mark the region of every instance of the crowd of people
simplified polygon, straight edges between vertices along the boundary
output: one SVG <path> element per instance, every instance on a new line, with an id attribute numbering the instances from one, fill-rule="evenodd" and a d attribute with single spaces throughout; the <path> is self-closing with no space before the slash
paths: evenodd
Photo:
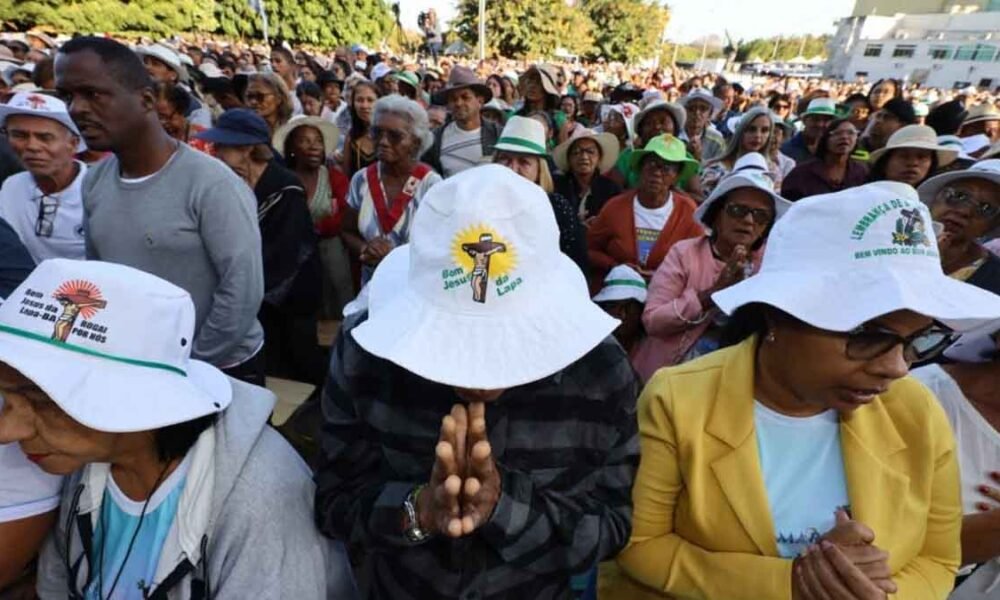
<path id="1" fill-rule="evenodd" d="M 37 32 L 0 39 L 0 598 L 342 598 L 828 600 L 983 600 L 1000 595 L 1000 248 L 1000 99 L 992 89 L 937 90 L 888 79 L 869 83 L 704 73 L 613 64 L 563 64 L 441 58 L 437 15 L 425 15 L 428 61 L 353 45 L 322 53 L 194 38 L 126 43 L 106 37 L 51 38 Z M 318 390 L 299 410 L 306 434 L 274 429 L 268 376 L 304 381 Z M 319 345 L 318 322 L 341 321 L 332 348 Z"/>

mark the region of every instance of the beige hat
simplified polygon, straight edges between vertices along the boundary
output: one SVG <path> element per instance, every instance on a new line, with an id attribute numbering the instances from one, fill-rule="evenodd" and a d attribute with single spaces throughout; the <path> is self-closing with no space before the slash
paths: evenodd
<path id="1" fill-rule="evenodd" d="M 330 157 L 336 150 L 340 135 L 339 130 L 335 124 L 323 118 L 314 116 L 296 116 L 277 129 L 272 138 L 272 146 L 280 152 L 284 152 L 284 146 L 288 138 L 294 130 L 304 126 L 311 126 L 319 130 L 323 140 L 325 156 Z"/>
<path id="2" fill-rule="evenodd" d="M 574 143 L 582 139 L 593 139 L 601 149 L 601 159 L 598 168 L 598 173 L 605 173 L 613 167 L 618 159 L 620 151 L 620 145 L 616 135 L 607 132 L 599 133 L 591 129 L 583 128 L 576 128 L 568 139 L 556 147 L 553 152 L 553 159 L 557 167 L 565 173 L 569 173 L 568 153 Z"/>
<path id="3" fill-rule="evenodd" d="M 923 125 L 908 125 L 901 128 L 891 135 L 885 147 L 871 153 L 870 162 L 873 164 L 891 150 L 902 148 L 912 148 L 930 150 L 936 152 L 939 167 L 945 166 L 953 162 L 958 156 L 958 150 L 938 143 L 936 132 L 933 128 Z"/>
<path id="4" fill-rule="evenodd" d="M 520 79 L 522 81 L 533 71 L 537 72 L 541 80 L 542 86 L 545 92 L 550 95 L 561 96 L 557 83 L 557 78 L 555 68 L 547 64 L 537 64 L 531 66 Z"/>
<path id="5" fill-rule="evenodd" d="M 968 109 L 966 117 L 962 124 L 963 126 L 978 122 L 1000 120 L 1000 112 L 993 103 L 990 103 L 974 106 Z"/>

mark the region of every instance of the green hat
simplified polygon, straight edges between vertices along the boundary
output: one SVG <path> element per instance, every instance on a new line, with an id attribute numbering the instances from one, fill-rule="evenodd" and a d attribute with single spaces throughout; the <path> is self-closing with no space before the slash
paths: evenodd
<path id="1" fill-rule="evenodd" d="M 810 115 L 824 115 L 836 118 L 840 116 L 836 108 L 836 103 L 833 99 L 827 98 L 816 98 L 809 102 L 807 110 L 803 113 L 802 117 Z"/>
<path id="2" fill-rule="evenodd" d="M 420 83 L 420 79 L 415 73 L 408 71 L 401 71 L 393 74 L 393 77 L 398 81 L 409 85 L 415 89 L 419 89 Z"/>
<path id="3" fill-rule="evenodd" d="M 699 168 L 699 163 L 688 156 L 684 142 L 670 134 L 663 134 L 650 139 L 643 149 L 632 152 L 630 169 L 634 172 L 638 172 L 642 162 L 647 155 L 654 154 L 663 160 L 667 162 L 680 164 L 679 181 L 684 181 L 696 173 Z"/>

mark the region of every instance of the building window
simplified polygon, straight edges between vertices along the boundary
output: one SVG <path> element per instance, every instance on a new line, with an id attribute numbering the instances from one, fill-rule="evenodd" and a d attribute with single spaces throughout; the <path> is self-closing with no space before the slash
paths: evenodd
<path id="1" fill-rule="evenodd" d="M 976 46 L 962 45 L 964 46 L 959 46 L 954 56 L 955 60 L 971 60 L 976 50 Z"/>
<path id="2" fill-rule="evenodd" d="M 995 47 L 990 45 L 978 44 L 972 60 L 976 61 L 985 62 L 992 61 L 996 52 Z"/>
<path id="3" fill-rule="evenodd" d="M 988 89 L 993 86 L 993 78 L 984 78 L 979 81 L 978 87 Z"/>
<path id="4" fill-rule="evenodd" d="M 932 46 L 929 51 L 929 55 L 932 59 L 939 60 L 946 60 L 951 58 L 952 50 L 951 46 Z"/>
<path id="5" fill-rule="evenodd" d="M 897 45 L 893 51 L 892 58 L 909 58 L 913 57 L 915 53 L 916 47 L 915 45 Z"/>
<path id="6" fill-rule="evenodd" d="M 868 44 L 865 49 L 864 54 L 865 57 L 879 57 L 881 54 L 883 46 L 880 44 Z"/>

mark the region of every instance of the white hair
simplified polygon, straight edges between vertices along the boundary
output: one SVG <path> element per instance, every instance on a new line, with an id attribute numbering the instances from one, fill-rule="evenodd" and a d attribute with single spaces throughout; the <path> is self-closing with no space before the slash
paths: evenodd
<path id="1" fill-rule="evenodd" d="M 411 132 L 420 142 L 417 157 L 421 156 L 433 145 L 433 135 L 431 131 L 428 117 L 424 108 L 416 102 L 397 94 L 393 94 L 380 98 L 375 102 L 372 123 L 376 123 L 382 115 L 391 114 L 399 116 L 408 122 Z"/>

